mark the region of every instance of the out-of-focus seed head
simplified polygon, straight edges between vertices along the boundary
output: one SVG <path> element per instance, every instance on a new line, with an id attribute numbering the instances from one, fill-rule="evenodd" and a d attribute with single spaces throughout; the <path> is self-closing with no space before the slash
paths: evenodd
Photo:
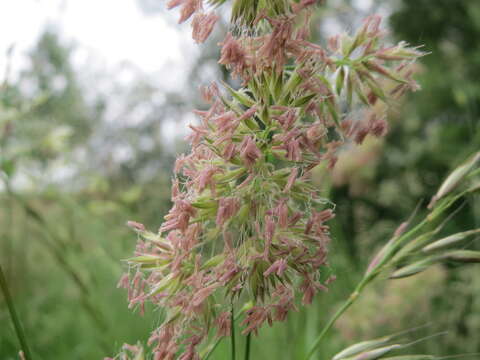
<path id="1" fill-rule="evenodd" d="M 455 189 L 465 178 L 477 165 L 480 160 L 480 153 L 477 153 L 468 160 L 463 164 L 456 168 L 444 181 L 437 192 L 432 199 L 428 207 L 433 208 L 438 201 L 447 195 Z"/>

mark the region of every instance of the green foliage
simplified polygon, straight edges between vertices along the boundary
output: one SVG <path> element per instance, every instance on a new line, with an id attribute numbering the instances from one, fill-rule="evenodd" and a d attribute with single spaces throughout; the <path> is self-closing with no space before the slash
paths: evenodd
<path id="1" fill-rule="evenodd" d="M 119 260 L 125 257 L 133 245 L 130 232 L 125 225 L 126 220 L 139 213 L 152 223 L 156 223 L 169 206 L 168 196 L 169 180 L 167 176 L 142 176 L 142 181 L 135 184 L 131 182 L 132 172 L 141 173 L 147 163 L 151 164 L 154 157 L 162 154 L 157 147 L 147 153 L 139 152 L 135 167 L 116 164 L 116 170 L 109 173 L 100 166 L 101 157 L 92 155 L 109 148 L 90 145 L 98 134 L 104 121 L 102 97 L 97 97 L 94 102 L 87 101 L 88 95 L 71 63 L 72 48 L 64 46 L 55 33 L 47 32 L 41 37 L 30 55 L 30 63 L 15 82 L 5 81 L 0 90 L 0 260 L 34 359 L 100 358 L 114 352 L 119 342 L 132 342 L 135 338 L 146 337 L 150 330 L 148 324 L 128 309 L 121 290 L 115 288 L 122 269 Z M 1 296 L 0 320 L 3 325 L 0 338 L 0 359 L 17 359 L 18 342 Z M 55 179 L 57 172 L 67 170 L 76 174 L 77 186 Z M 77 152 L 88 153 L 92 162 L 85 164 Z M 131 102 L 134 108 L 142 95 L 139 89 Z M 162 158 L 161 166 L 171 167 L 169 156 Z M 122 129 L 111 135 L 122 137 L 129 130 Z M 147 316 L 154 318 L 159 315 L 147 310 Z M 119 321 L 129 325 L 118 327 Z"/>

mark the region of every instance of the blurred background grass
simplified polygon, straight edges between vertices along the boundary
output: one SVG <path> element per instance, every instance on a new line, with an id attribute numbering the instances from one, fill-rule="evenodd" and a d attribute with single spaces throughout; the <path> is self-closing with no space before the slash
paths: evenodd
<path id="1" fill-rule="evenodd" d="M 126 294 L 115 287 L 123 268 L 120 260 L 131 256 L 136 238 L 124 225 L 127 220 L 137 220 L 156 230 L 169 207 L 169 186 L 173 161 L 177 153 L 187 150 L 182 138 L 193 107 L 199 108 L 198 86 L 216 78 L 230 81 L 216 63 L 224 24 L 203 47 L 183 49 L 190 65 L 182 64 L 182 78 L 161 87 L 163 67 L 155 76 L 128 64 L 106 72 L 94 64 L 77 66 L 73 58 L 86 49 L 63 35 L 61 28 L 51 22 L 38 36 L 21 67 L 16 66 L 12 50 L 3 55 L 7 65 L 0 94 L 0 226 L 0 259 L 35 359 L 95 359 L 114 354 L 122 343 L 145 339 L 158 320 L 158 312 L 148 308 L 144 318 L 127 309 Z M 346 149 L 331 177 L 319 171 L 315 180 L 337 206 L 330 260 L 337 277 L 328 293 L 320 294 L 311 306 L 291 315 L 285 323 L 262 329 L 259 338 L 253 338 L 252 359 L 300 359 L 338 303 L 348 295 L 377 247 L 410 215 L 419 201 L 430 198 L 447 172 L 480 146 L 478 118 L 480 111 L 480 2 L 469 0 L 440 0 L 350 1 L 330 0 L 317 14 L 316 36 L 322 44 L 325 35 L 356 27 L 364 16 L 376 12 L 383 14 L 392 40 L 405 40 L 432 53 L 421 60 L 417 77 L 423 88 L 392 112 L 390 134 L 383 141 L 367 141 L 363 146 Z M 417 351 L 445 355 L 480 351 L 480 278 L 476 267 L 447 268 L 438 266 L 413 279 L 400 280 L 370 289 L 337 325 L 318 353 L 317 359 L 326 359 L 347 344 L 431 322 L 424 335 L 449 330 L 446 336 L 416 344 Z M 0 296 L 0 359 L 17 359 L 19 346 L 3 300 Z M 479 226 L 479 202 L 466 203 L 445 230 L 446 234 Z M 134 3 L 148 16 L 162 16 L 175 31 L 186 34 L 190 29 L 171 24 L 175 15 L 165 12 L 162 1 L 138 0 Z M 213 359 L 228 359 L 228 340 L 223 342 Z M 152 47 L 163 46 L 161 32 L 156 43 L 147 44 Z"/>

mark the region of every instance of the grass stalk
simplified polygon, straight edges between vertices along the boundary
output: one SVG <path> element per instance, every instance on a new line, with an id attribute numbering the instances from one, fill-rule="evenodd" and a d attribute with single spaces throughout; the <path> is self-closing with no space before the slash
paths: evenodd
<path id="1" fill-rule="evenodd" d="M 206 348 L 206 352 L 205 356 L 201 356 L 202 360 L 208 360 L 217 347 L 224 338 L 225 337 L 219 337 L 215 342 Z M 242 313 L 243 312 L 238 312 L 235 316 L 232 323 L 232 329 L 234 325 L 234 323 L 237 319 L 238 321 L 238 319 Z"/>
<path id="2" fill-rule="evenodd" d="M 3 272 L 2 266 L 0 264 L 0 287 L 5 299 L 10 316 L 17 336 L 22 350 L 24 354 L 25 360 L 32 360 L 30 349 L 28 345 L 24 331 L 19 318 L 16 311 L 13 300 L 9 291 L 6 279 Z"/>
<path id="3" fill-rule="evenodd" d="M 326 334 L 331 328 L 339 317 L 343 315 L 358 298 L 364 288 L 368 283 L 371 280 L 370 277 L 365 277 L 357 286 L 349 297 L 330 319 L 326 325 L 325 325 L 320 333 L 315 340 L 304 360 L 309 360 L 314 354 Z"/>
<path id="4" fill-rule="evenodd" d="M 236 352 L 235 333 L 235 319 L 233 305 L 232 303 L 231 312 L 231 359 L 234 360 L 236 359 Z"/>
<path id="5" fill-rule="evenodd" d="M 246 336 L 245 351 L 244 359 L 246 360 L 250 360 L 250 356 L 251 340 L 251 333 L 248 333 L 247 338 Z"/>

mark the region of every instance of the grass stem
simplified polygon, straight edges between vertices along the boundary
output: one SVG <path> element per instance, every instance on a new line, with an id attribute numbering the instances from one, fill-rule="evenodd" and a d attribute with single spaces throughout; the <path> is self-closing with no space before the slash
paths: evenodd
<path id="1" fill-rule="evenodd" d="M 27 343 L 26 337 L 24 332 L 19 318 L 15 309 L 14 303 L 8 288 L 7 281 L 4 275 L 2 268 L 0 264 L 0 287 L 5 299 L 9 313 L 17 335 L 22 350 L 24 354 L 25 360 L 32 360 L 31 352 Z"/>
<path id="2" fill-rule="evenodd" d="M 224 338 L 225 337 L 220 337 L 216 339 L 216 341 L 205 349 L 205 354 L 203 357 L 201 354 L 201 359 L 204 360 L 208 360 L 217 347 Z M 236 321 L 241 316 L 242 312 L 238 312 L 235 316 L 233 320 Z M 232 322 L 232 327 L 234 326 L 234 322 Z"/>
<path id="3" fill-rule="evenodd" d="M 321 342 L 325 335 L 331 328 L 339 317 L 357 300 L 364 287 L 367 285 L 371 278 L 366 277 L 361 281 L 350 296 L 330 319 L 326 325 L 325 325 L 320 333 L 315 340 L 304 360 L 309 360 L 314 354 Z"/>
<path id="4" fill-rule="evenodd" d="M 247 338 L 246 336 L 245 350 L 245 354 L 244 358 L 245 360 L 249 360 L 250 359 L 250 355 L 251 339 L 251 333 L 248 333 Z"/>
<path id="5" fill-rule="evenodd" d="M 232 303 L 231 310 L 231 360 L 235 360 L 236 358 L 236 352 L 235 333 L 235 319 L 233 305 Z"/>

